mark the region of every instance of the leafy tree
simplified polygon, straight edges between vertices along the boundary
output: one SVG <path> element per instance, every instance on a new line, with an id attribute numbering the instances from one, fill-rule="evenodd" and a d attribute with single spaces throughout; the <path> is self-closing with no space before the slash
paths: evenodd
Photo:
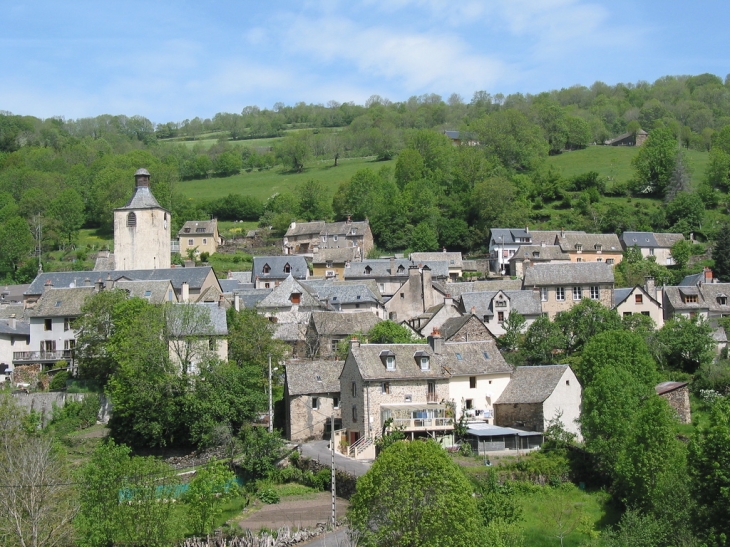
<path id="1" fill-rule="evenodd" d="M 352 527 L 359 537 L 359 544 L 365 546 L 401 546 L 405 547 L 475 545 L 480 541 L 481 524 L 478 510 L 469 484 L 459 467 L 452 461 L 440 446 L 432 441 L 422 442 L 398 442 L 382 452 L 369 471 L 358 480 L 357 490 L 352 499 L 348 515 Z"/>
<path id="2" fill-rule="evenodd" d="M 652 130 L 636 156 L 632 160 L 632 164 L 636 172 L 636 187 L 639 192 L 647 191 L 653 194 L 664 195 L 675 167 L 678 150 L 677 142 L 671 130 L 666 128 Z M 641 124 L 647 128 L 648 125 Z"/>
<path id="3" fill-rule="evenodd" d="M 0 264 L 10 268 L 14 275 L 22 263 L 29 258 L 30 254 L 34 247 L 34 240 L 26 221 L 18 216 L 16 216 L 6 221 L 0 229 Z"/>
<path id="4" fill-rule="evenodd" d="M 702 366 L 712 361 L 714 357 L 714 349 L 716 345 L 712 336 L 713 329 L 711 325 L 701 317 L 688 318 L 681 316 L 676 316 L 663 324 L 665 325 L 657 332 L 656 341 L 656 350 L 663 367 L 693 373 Z"/>
<path id="5" fill-rule="evenodd" d="M 272 363 L 277 363 L 283 360 L 286 348 L 283 342 L 273 338 L 273 325 L 267 318 L 260 314 L 254 309 L 244 309 L 238 312 L 232 308 L 227 311 L 228 319 L 229 341 L 229 361 L 240 367 L 255 366 L 260 372 L 260 380 L 263 385 L 268 374 L 268 356 L 271 355 Z"/>
<path id="6" fill-rule="evenodd" d="M 275 148 L 275 153 L 278 160 L 286 167 L 297 172 L 303 172 L 305 166 L 305 162 L 308 160 L 312 153 L 309 141 L 309 133 L 301 131 L 286 136 Z"/>
<path id="7" fill-rule="evenodd" d="M 545 364 L 554 362 L 555 358 L 555 351 L 560 350 L 565 348 L 565 338 L 559 326 L 549 320 L 547 317 L 541 316 L 534 321 L 527 330 L 524 339 L 523 352 L 528 361 L 534 364 Z"/>
<path id="8" fill-rule="evenodd" d="M 425 170 L 425 166 L 423 158 L 417 150 L 406 148 L 399 153 L 395 169 L 395 178 L 398 185 L 402 190 L 410 181 L 419 180 L 424 177 Z"/>
<path id="9" fill-rule="evenodd" d="M 673 200 L 668 203 L 666 209 L 666 216 L 667 220 L 671 225 L 673 230 L 680 231 L 687 234 L 691 231 L 696 231 L 701 227 L 705 211 L 704 203 L 699 195 L 695 193 L 679 192 Z"/>
<path id="10" fill-rule="evenodd" d="M 222 511 L 222 504 L 232 497 L 236 491 L 235 480 L 235 475 L 222 461 L 213 459 L 203 467 L 197 470 L 195 476 L 190 482 L 184 496 L 190 524 L 194 534 L 201 536 L 212 533 L 215 519 Z"/>
<path id="11" fill-rule="evenodd" d="M 573 353 L 579 350 L 596 335 L 602 332 L 621 329 L 621 320 L 616 311 L 607 308 L 598 302 L 590 299 L 583 299 L 580 303 L 567 311 L 561 312 L 556 316 L 555 323 L 563 333 L 566 344 L 567 353 Z"/>
<path id="12" fill-rule="evenodd" d="M 678 153 L 675 162 L 674 168 L 668 182 L 665 194 L 665 202 L 670 202 L 680 193 L 689 193 L 691 190 L 691 176 L 686 164 L 686 161 L 683 153 Z"/>
<path id="13" fill-rule="evenodd" d="M 411 234 L 410 245 L 410 249 L 414 252 L 426 252 L 438 250 L 439 246 L 437 232 L 429 222 L 423 221 L 418 224 L 413 230 Z"/>
<path id="14" fill-rule="evenodd" d="M 679 269 L 684 269 L 686 266 L 692 253 L 693 248 L 693 244 L 683 238 L 674 243 L 670 249 L 671 255 Z"/>
<path id="15" fill-rule="evenodd" d="M 730 282 L 730 225 L 724 223 L 719 230 L 715 244 L 712 250 L 712 257 L 714 261 L 713 273 L 723 282 Z"/>
<path id="16" fill-rule="evenodd" d="M 499 344 L 505 349 L 509 351 L 515 351 L 521 346 L 523 331 L 525 327 L 526 321 L 524 316 L 515 311 L 511 311 L 507 319 L 503 325 L 505 332 L 498 340 Z"/>
<path id="17" fill-rule="evenodd" d="M 169 343 L 170 351 L 174 358 L 174 364 L 180 367 L 183 377 L 193 370 L 193 367 L 204 368 L 211 362 L 217 359 L 217 354 L 209 347 L 208 337 L 213 335 L 214 331 L 209 310 L 194 303 L 166 303 L 163 307 L 165 325 L 164 334 Z"/>
<path id="18" fill-rule="evenodd" d="M 488 156 L 497 159 L 505 168 L 517 171 L 531 170 L 538 166 L 548 154 L 548 144 L 542 136 L 540 127 L 531 123 L 524 114 L 514 109 L 507 109 L 495 112 L 475 122 L 472 127 L 478 137 L 479 142 L 483 145 Z"/>
<path id="19" fill-rule="evenodd" d="M 243 450 L 243 462 L 239 465 L 247 478 L 254 480 L 268 477 L 276 468 L 276 464 L 283 456 L 285 442 L 278 431 L 268 432 L 265 428 L 248 426 L 240 432 Z"/>
<path id="20" fill-rule="evenodd" d="M 297 193 L 299 200 L 299 204 L 298 209 L 300 217 L 307 221 L 320 220 L 327 220 L 332 216 L 331 202 L 328 197 L 324 186 L 318 181 L 311 179 L 297 188 Z"/>
<path id="21" fill-rule="evenodd" d="M 475 481 L 475 492 L 477 496 L 477 506 L 485 525 L 498 521 L 505 523 L 516 523 L 522 520 L 523 516 L 522 506 L 518 502 L 515 490 L 509 481 L 499 484 L 496 469 L 488 469 L 486 477 L 482 480 Z"/>
<path id="22" fill-rule="evenodd" d="M 70 244 L 78 234 L 78 230 L 82 227 L 85 219 L 83 198 L 72 188 L 68 188 L 59 194 L 49 205 L 49 209 L 52 216 L 56 222 L 56 226 L 61 236 Z"/>
<path id="23" fill-rule="evenodd" d="M 394 322 L 390 320 L 380 322 L 373 326 L 368 335 L 369 341 L 374 344 L 409 343 L 416 343 L 417 341 L 413 336 L 412 331 L 406 327 Z"/>
<path id="24" fill-rule="evenodd" d="M 700 534 L 708 539 L 710 544 L 722 546 L 725 537 L 730 536 L 730 398 L 726 397 L 717 401 L 712 407 L 708 425 L 698 428 L 690 443 L 688 457 L 693 496 L 697 501 L 697 529 Z"/>

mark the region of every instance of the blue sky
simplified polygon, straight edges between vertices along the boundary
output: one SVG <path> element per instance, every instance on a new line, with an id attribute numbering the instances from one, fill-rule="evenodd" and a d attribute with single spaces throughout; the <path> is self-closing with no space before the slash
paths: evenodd
<path id="1" fill-rule="evenodd" d="M 373 93 L 397 102 L 423 93 L 460 94 L 468 101 L 476 90 L 507 94 L 515 92 L 532 93 L 579 84 L 651 81 L 665 75 L 713 73 L 723 77 L 730 72 L 730 3 L 725 0 L 708 1 L 642 0 L 454 0 L 272 1 L 266 2 L 199 0 L 96 1 L 0 0 L 0 110 L 41 117 L 60 116 L 75 118 L 105 114 L 143 115 L 157 123 L 212 116 L 218 112 L 240 112 L 247 104 L 270 108 L 276 103 L 352 101 L 362 104 Z"/>

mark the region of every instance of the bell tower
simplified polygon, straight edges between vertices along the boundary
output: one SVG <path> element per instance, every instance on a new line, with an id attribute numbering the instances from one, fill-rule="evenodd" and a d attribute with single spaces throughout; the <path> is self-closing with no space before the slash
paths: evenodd
<path id="1" fill-rule="evenodd" d="M 171 241 L 170 232 L 171 216 L 169 212 L 160 206 L 150 190 L 150 174 L 145 168 L 136 170 L 134 194 L 125 206 L 114 210 L 114 261 L 116 270 L 131 270 L 171 268 Z"/>

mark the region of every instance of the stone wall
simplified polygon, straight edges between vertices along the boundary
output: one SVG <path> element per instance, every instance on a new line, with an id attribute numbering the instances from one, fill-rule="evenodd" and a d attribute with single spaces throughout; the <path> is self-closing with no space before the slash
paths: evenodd
<path id="1" fill-rule="evenodd" d="M 688 386 L 683 387 L 661 395 L 677 413 L 680 423 L 687 424 L 691 423 L 691 415 Z"/>
<path id="2" fill-rule="evenodd" d="M 43 426 L 47 425 L 52 418 L 54 406 L 57 408 L 63 408 L 67 401 L 80 401 L 90 394 L 82 393 L 68 393 L 64 391 L 56 392 L 38 392 L 34 393 L 14 392 L 13 397 L 20 407 L 28 412 L 35 411 L 40 413 Z M 103 423 L 107 423 L 111 414 L 111 403 L 104 395 L 100 395 L 100 407 L 98 415 L 98 420 Z"/>
<path id="3" fill-rule="evenodd" d="M 539 432 L 544 430 L 544 423 L 543 408 L 541 403 L 536 403 L 530 404 L 524 403 L 522 404 L 498 404 L 494 405 L 495 415 L 495 425 L 506 427 L 512 427 Z"/>
<path id="4" fill-rule="evenodd" d="M 494 337 L 480 320 L 476 316 L 472 316 L 470 319 L 448 342 L 469 342 L 494 340 Z"/>
<path id="5" fill-rule="evenodd" d="M 328 419 L 334 413 L 335 419 L 340 418 L 339 402 L 337 408 L 333 410 L 333 397 L 339 398 L 339 393 L 335 394 L 310 394 L 292 397 L 289 402 L 288 409 L 288 415 L 287 432 L 290 440 L 294 442 L 304 442 L 315 439 L 323 439 L 325 435 L 325 427 L 330 425 Z M 317 397 L 319 408 L 312 409 L 312 397 Z"/>

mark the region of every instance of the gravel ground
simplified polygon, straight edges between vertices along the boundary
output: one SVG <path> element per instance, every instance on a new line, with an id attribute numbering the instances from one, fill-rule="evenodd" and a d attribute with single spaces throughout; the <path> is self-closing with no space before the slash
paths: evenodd
<path id="1" fill-rule="evenodd" d="M 238 521 L 241 527 L 256 531 L 262 528 L 276 529 L 284 526 L 304 528 L 315 527 L 317 523 L 328 522 L 331 516 L 331 494 L 327 492 L 322 492 L 314 495 L 299 499 L 287 499 L 277 504 L 265 505 L 259 510 L 254 512 L 248 517 Z M 336 505 L 336 515 L 339 520 L 346 512 L 349 503 L 346 499 L 337 498 Z"/>

